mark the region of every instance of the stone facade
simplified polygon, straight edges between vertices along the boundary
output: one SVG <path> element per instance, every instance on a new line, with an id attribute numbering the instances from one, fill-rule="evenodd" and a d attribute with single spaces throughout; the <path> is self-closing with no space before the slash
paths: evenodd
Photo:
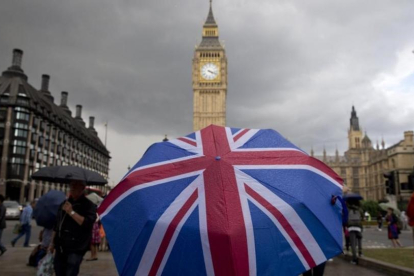
<path id="1" fill-rule="evenodd" d="M 77 104 L 75 118 L 67 106 L 68 92 L 62 92 L 60 105 L 54 104 L 54 98 L 49 90 L 49 84 L 50 76 L 42 75 L 41 89 L 37 90 L 28 83 L 28 79 L 21 67 L 23 51 L 14 49 L 12 65 L 0 76 L 0 153 L 1 157 L 0 172 L 0 193 L 11 199 L 24 203 L 42 195 L 51 189 L 67 191 L 67 187 L 61 184 L 33 181 L 30 177 L 32 173 L 45 166 L 62 165 L 73 165 L 83 167 L 99 173 L 108 178 L 110 154 L 100 140 L 94 127 L 94 117 L 89 117 L 89 127 L 87 127 L 81 116 L 82 106 Z"/>
<path id="2" fill-rule="evenodd" d="M 352 107 L 350 123 L 350 127 L 348 131 L 348 150 L 341 157 L 337 149 L 334 156 L 327 156 L 325 149 L 322 156 L 314 156 L 329 166 L 339 175 L 343 178 L 346 186 L 352 191 L 358 193 L 366 199 L 379 201 L 386 198 L 386 190 L 384 174 L 392 172 L 396 175 L 396 192 L 398 201 L 406 201 L 413 191 L 406 189 L 408 182 L 408 175 L 413 172 L 414 160 L 414 150 L 413 131 L 405 131 L 401 141 L 387 148 L 383 139 L 380 146 L 377 141 L 375 148 L 366 132 L 364 136 L 359 124 L 359 120 L 354 107 Z M 313 156 L 313 149 L 310 154 Z"/>
<path id="3" fill-rule="evenodd" d="M 193 106 L 193 129 L 196 131 L 211 124 L 225 126 L 226 122 L 226 108 L 227 86 L 227 59 L 225 51 L 218 38 L 218 27 L 214 18 L 210 1 L 210 8 L 208 16 L 203 28 L 202 42 L 196 46 L 193 60 L 192 77 L 193 94 L 194 99 Z"/>

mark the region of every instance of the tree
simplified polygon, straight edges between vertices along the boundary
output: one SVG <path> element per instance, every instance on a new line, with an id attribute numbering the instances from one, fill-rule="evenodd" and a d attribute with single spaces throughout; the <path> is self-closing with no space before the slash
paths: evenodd
<path id="1" fill-rule="evenodd" d="M 378 202 L 371 200 L 361 201 L 361 206 L 364 212 L 368 212 L 372 217 L 376 217 L 376 216 L 381 209 L 379 206 Z"/>

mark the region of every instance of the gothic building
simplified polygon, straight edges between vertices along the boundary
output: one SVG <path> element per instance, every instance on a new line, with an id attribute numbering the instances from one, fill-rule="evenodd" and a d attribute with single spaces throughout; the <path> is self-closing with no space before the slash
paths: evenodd
<path id="1" fill-rule="evenodd" d="M 83 167 L 98 172 L 107 178 L 110 156 L 108 151 L 100 140 L 94 127 L 94 117 L 89 117 L 89 126 L 86 125 L 81 116 L 82 108 L 81 104 L 76 106 L 76 113 L 74 118 L 67 105 L 68 92 L 61 92 L 61 101 L 59 105 L 54 102 L 54 98 L 49 90 L 49 75 L 42 75 L 41 89 L 38 90 L 28 83 L 28 78 L 21 67 L 23 52 L 17 48 L 13 52 L 12 65 L 3 72 L 0 78 L 0 153 L 1 157 L 0 172 L 0 193 L 11 199 L 22 203 L 40 196 L 51 189 L 64 190 L 68 189 L 64 185 L 31 180 L 30 175 L 41 167 L 59 165 L 73 165 Z"/>
<path id="2" fill-rule="evenodd" d="M 193 106 L 193 127 L 194 131 L 198 130 L 212 124 L 223 126 L 226 124 L 226 107 L 227 85 L 227 59 L 224 47 L 219 40 L 219 35 L 218 26 L 213 15 L 211 0 L 210 2 L 210 9 L 205 23 L 203 26 L 202 39 L 200 44 L 196 46 L 194 54 L 192 70 L 192 75 L 193 95 L 194 99 Z"/>
<path id="3" fill-rule="evenodd" d="M 412 192 L 408 187 L 408 176 L 412 173 L 414 164 L 414 150 L 413 131 L 405 131 L 401 141 L 387 148 L 383 139 L 380 147 L 379 142 L 374 146 L 367 133 L 363 134 L 355 108 L 352 107 L 350 122 L 350 127 L 348 131 L 348 149 L 342 157 L 337 150 L 334 156 L 328 156 L 324 148 L 323 156 L 314 156 L 328 165 L 338 174 L 343 178 L 345 183 L 351 191 L 358 193 L 366 199 L 371 200 L 380 200 L 386 198 L 386 190 L 384 173 L 392 173 L 395 177 L 397 200 L 402 201 L 407 200 Z M 313 149 L 310 154 L 313 156 Z"/>

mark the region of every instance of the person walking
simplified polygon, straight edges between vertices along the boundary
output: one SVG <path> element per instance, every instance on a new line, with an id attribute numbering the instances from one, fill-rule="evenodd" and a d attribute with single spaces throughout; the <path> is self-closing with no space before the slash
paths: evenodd
<path id="1" fill-rule="evenodd" d="M 20 217 L 21 228 L 21 232 L 11 241 L 11 245 L 14 247 L 16 243 L 21 237 L 25 235 L 25 238 L 24 247 L 29 247 L 29 243 L 31 235 L 31 222 L 32 218 L 33 210 L 36 204 L 36 200 L 33 200 L 24 208 Z"/>
<path id="2" fill-rule="evenodd" d="M 6 223 L 5 219 L 6 213 L 6 208 L 3 203 L 4 201 L 4 196 L 2 195 L 0 195 L 0 256 L 4 254 L 7 250 L 1 242 L 3 229 L 7 228 L 6 227 Z"/>
<path id="3" fill-rule="evenodd" d="M 363 256 L 362 255 L 362 229 L 363 231 L 362 225 L 363 213 L 359 205 L 359 201 L 350 201 L 348 208 L 349 212 L 348 213 L 348 228 L 350 239 L 352 254 L 352 259 L 351 264 L 358 264 L 358 257 Z M 358 255 L 357 257 L 357 248 L 358 246 Z"/>
<path id="4" fill-rule="evenodd" d="M 397 222 L 398 224 L 398 219 L 396 215 L 393 213 L 393 209 L 388 207 L 386 220 L 388 224 L 388 238 L 391 240 L 393 247 L 402 247 L 401 243 L 399 241 L 399 234 L 398 227 Z"/>
<path id="5" fill-rule="evenodd" d="M 91 251 L 91 256 L 88 260 L 87 258 L 86 261 L 94 261 L 98 260 L 98 248 L 101 242 L 100 230 L 100 226 L 99 217 L 95 222 L 92 229 L 92 236 L 90 249 Z"/>
<path id="6" fill-rule="evenodd" d="M 89 200 L 84 195 L 86 184 L 81 181 L 73 181 L 69 184 L 70 188 L 70 197 L 59 208 L 56 222 L 52 236 L 52 242 L 49 247 L 49 252 L 55 253 L 54 264 L 54 268 L 56 276 L 74 276 L 78 275 L 80 266 L 84 256 L 91 244 L 92 228 L 96 218 L 96 206 Z"/>
<path id="7" fill-rule="evenodd" d="M 381 213 L 382 212 L 378 211 L 377 218 L 378 231 L 382 231 L 383 218 Z"/>

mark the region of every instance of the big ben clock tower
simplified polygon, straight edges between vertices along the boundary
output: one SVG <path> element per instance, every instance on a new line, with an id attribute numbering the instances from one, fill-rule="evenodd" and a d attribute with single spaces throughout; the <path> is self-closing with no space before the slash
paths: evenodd
<path id="1" fill-rule="evenodd" d="M 224 48 L 219 41 L 218 27 L 214 18 L 212 10 L 212 4 L 210 0 L 210 7 L 207 19 L 203 26 L 202 39 L 201 43 L 196 46 L 193 60 L 192 77 L 194 98 L 193 107 L 194 112 L 193 117 L 193 128 L 195 132 L 211 124 L 225 126 L 226 122 L 226 107 L 227 85 L 227 60 Z"/>

